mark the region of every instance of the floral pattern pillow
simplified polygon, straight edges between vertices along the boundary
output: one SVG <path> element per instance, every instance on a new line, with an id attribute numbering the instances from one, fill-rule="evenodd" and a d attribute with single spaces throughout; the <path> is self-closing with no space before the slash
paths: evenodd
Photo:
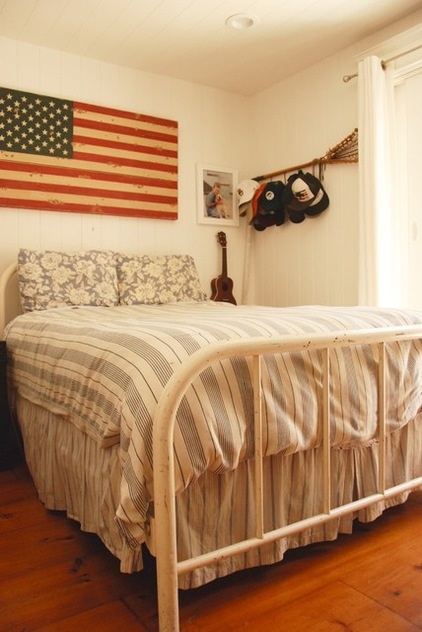
<path id="1" fill-rule="evenodd" d="M 125 305 L 140 304 L 164 304 L 174 302 L 197 302 L 205 300 L 206 296 L 202 290 L 198 272 L 192 257 L 188 255 L 170 255 L 156 256 L 146 255 L 132 256 L 118 255 L 117 269 L 120 303 Z"/>
<path id="2" fill-rule="evenodd" d="M 18 254 L 18 276 L 21 299 L 24 311 L 33 311 L 75 305 L 108 306 L 117 305 L 119 301 L 117 284 L 116 253 L 109 251 L 102 251 L 94 250 L 70 253 L 53 251 L 40 251 L 21 249 Z"/>

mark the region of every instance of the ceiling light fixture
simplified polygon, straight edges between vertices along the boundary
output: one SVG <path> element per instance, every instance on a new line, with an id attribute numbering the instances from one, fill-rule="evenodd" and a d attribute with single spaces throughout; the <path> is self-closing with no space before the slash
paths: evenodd
<path id="1" fill-rule="evenodd" d="M 238 30 L 245 30 L 251 28 L 259 22 L 259 18 L 255 15 L 243 13 L 239 13 L 231 16 L 226 19 L 226 25 L 231 28 Z"/>

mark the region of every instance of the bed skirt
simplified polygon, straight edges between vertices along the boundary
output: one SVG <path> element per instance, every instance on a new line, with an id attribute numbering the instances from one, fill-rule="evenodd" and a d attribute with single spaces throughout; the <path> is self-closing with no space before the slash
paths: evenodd
<path id="1" fill-rule="evenodd" d="M 130 548 L 123 539 L 115 520 L 115 511 L 118 504 L 121 473 L 118 445 L 104 449 L 66 420 L 17 396 L 13 405 L 24 446 L 26 461 L 40 499 L 48 509 L 65 511 L 69 517 L 79 522 L 83 531 L 96 533 L 110 552 L 119 559 L 121 572 L 134 572 L 142 569 L 142 542 L 137 549 Z M 249 459 L 234 471 L 222 474 L 206 473 L 179 496 L 176 501 L 178 557 L 182 560 L 246 538 L 254 536 L 254 462 Z M 275 455 L 264 460 L 264 477 L 267 490 L 264 512 L 265 529 L 269 529 L 322 512 L 322 457 L 320 448 L 288 455 Z M 196 587 L 244 568 L 270 564 L 281 560 L 286 550 L 317 542 L 333 540 L 341 533 L 351 533 L 354 519 L 366 522 L 376 519 L 386 508 L 405 502 L 410 492 L 406 492 L 342 518 L 337 518 L 302 533 L 239 555 L 180 577 L 179 587 L 183 589 Z M 331 458 L 331 494 L 333 507 L 376 492 L 377 444 L 333 450 Z M 387 436 L 386 486 L 393 486 L 413 477 L 422 475 L 422 413 L 398 431 Z M 155 551 L 153 507 L 152 503 L 146 544 L 153 555 Z"/>

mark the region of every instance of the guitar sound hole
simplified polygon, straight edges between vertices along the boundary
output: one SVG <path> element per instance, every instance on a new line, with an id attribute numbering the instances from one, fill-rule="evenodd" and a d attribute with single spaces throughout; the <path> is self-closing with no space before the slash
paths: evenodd
<path id="1" fill-rule="evenodd" d="M 223 283 L 222 286 L 223 291 L 227 291 L 228 289 L 228 285 L 227 283 Z"/>

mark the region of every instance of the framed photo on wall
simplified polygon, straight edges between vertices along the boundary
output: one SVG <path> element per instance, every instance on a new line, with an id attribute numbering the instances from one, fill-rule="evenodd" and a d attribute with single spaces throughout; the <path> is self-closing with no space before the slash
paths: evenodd
<path id="1" fill-rule="evenodd" d="M 223 168 L 200 164 L 197 167 L 197 213 L 198 223 L 203 224 L 233 226 L 238 226 L 239 222 L 239 218 L 236 189 L 237 191 L 237 171 L 232 169 Z"/>

